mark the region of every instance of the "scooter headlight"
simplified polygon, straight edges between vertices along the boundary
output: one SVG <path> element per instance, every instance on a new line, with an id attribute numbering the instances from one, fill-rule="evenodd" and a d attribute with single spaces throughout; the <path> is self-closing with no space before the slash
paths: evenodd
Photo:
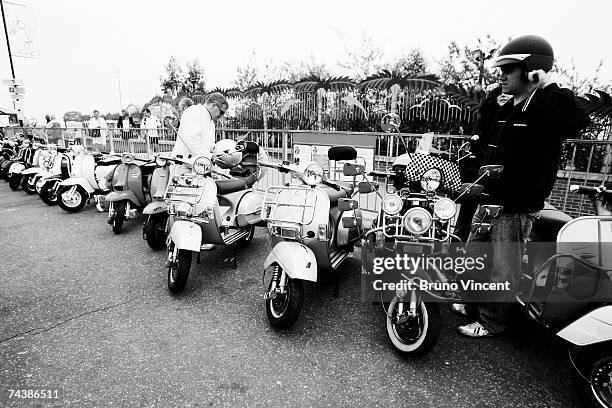
<path id="1" fill-rule="evenodd" d="M 447 220 L 453 218 L 456 213 L 456 205 L 451 199 L 447 198 L 442 198 L 434 204 L 434 214 L 439 218 L 443 220 Z"/>
<path id="2" fill-rule="evenodd" d="M 431 168 L 424 173 L 421 177 L 421 186 L 424 190 L 428 192 L 432 192 L 436 190 L 440 185 L 442 176 L 440 170 L 436 168 Z"/>
<path id="3" fill-rule="evenodd" d="M 382 208 L 385 213 L 390 215 L 394 215 L 400 212 L 403 206 L 403 202 L 402 198 L 398 195 L 394 194 L 390 194 L 385 197 L 382 202 Z"/>
<path id="4" fill-rule="evenodd" d="M 122 153 L 121 159 L 122 163 L 126 164 L 130 164 L 134 162 L 135 160 L 134 156 L 133 155 L 128 153 L 124 153 L 123 155 Z"/>
<path id="5" fill-rule="evenodd" d="M 306 167 L 303 173 L 303 179 L 305 183 L 311 186 L 315 186 L 319 184 L 323 181 L 324 175 L 324 170 L 322 166 L 318 164 L 314 163 Z"/>
<path id="6" fill-rule="evenodd" d="M 404 227 L 412 234 L 417 235 L 421 235 L 425 233 L 431 226 L 432 222 L 432 218 L 428 211 L 419 207 L 415 207 L 408 210 L 404 216 L 403 223 Z"/>
<path id="7" fill-rule="evenodd" d="M 167 163 L 167 159 L 163 158 L 164 157 L 157 156 L 155 160 L 157 166 L 162 167 L 166 165 Z"/>
<path id="8" fill-rule="evenodd" d="M 198 174 L 203 175 L 211 172 L 211 163 L 210 159 L 204 156 L 199 156 L 193 163 L 193 170 Z"/>

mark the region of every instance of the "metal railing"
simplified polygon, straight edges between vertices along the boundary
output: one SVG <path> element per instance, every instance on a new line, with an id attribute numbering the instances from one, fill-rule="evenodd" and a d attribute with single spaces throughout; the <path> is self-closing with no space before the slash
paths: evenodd
<path id="1" fill-rule="evenodd" d="M 30 128 L 8 127 L 3 129 L 8 138 L 30 134 L 35 140 L 53 143 L 65 147 L 71 144 L 80 144 L 91 150 L 114 152 L 118 153 L 129 152 L 143 158 L 148 158 L 160 152 L 171 152 L 176 138 L 175 129 L 131 129 L 127 130 L 115 128 L 103 129 L 71 128 Z M 595 185 L 607 183 L 612 169 L 612 140 L 592 140 L 570 139 L 564 142 L 559 163 L 557 184 L 550 199 L 551 203 L 574 216 L 592 212 L 583 197 L 570 197 L 569 192 L 570 184 Z M 313 131 L 249 129 L 231 129 L 221 128 L 216 131 L 217 140 L 223 139 L 246 140 L 252 141 L 265 148 L 271 161 L 293 160 L 293 141 L 295 136 L 304 133 L 313 133 Z M 400 154 L 415 150 L 424 134 L 392 134 L 372 132 L 343 132 L 319 131 L 323 136 L 328 135 L 331 142 L 338 136 L 355 135 L 371 137 L 374 148 L 374 170 L 386 170 Z M 431 147 L 441 155 L 456 156 L 458 148 L 467 140 L 468 136 L 462 135 L 445 135 L 437 134 L 432 136 L 433 141 Z M 265 191 L 266 187 L 288 183 L 287 176 L 273 169 L 267 169 L 265 176 L 255 184 L 255 188 Z M 374 210 L 379 207 L 381 199 L 375 193 L 358 197 L 360 206 L 366 210 Z M 384 187 L 379 190 L 384 195 Z"/>

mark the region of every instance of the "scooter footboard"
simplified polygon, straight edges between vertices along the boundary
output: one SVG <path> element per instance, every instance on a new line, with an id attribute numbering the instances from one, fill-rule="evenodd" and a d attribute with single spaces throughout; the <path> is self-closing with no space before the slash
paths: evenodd
<path id="1" fill-rule="evenodd" d="M 199 252 L 201 247 L 202 233 L 201 228 L 196 224 L 188 221 L 177 220 L 173 224 L 167 239 L 167 244 L 169 248 L 171 242 L 173 242 L 176 248 L 197 252 Z"/>
<path id="2" fill-rule="evenodd" d="M 309 248 L 302 244 L 295 242 L 288 242 L 284 241 L 276 244 L 266 259 L 264 265 L 264 270 L 273 264 L 278 264 L 287 274 L 291 279 L 298 279 L 317 282 L 317 262 L 314 252 Z"/>

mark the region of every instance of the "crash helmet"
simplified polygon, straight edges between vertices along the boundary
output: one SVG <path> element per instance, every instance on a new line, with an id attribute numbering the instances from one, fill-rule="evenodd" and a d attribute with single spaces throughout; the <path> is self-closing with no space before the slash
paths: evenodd
<path id="1" fill-rule="evenodd" d="M 212 162 L 222 168 L 228 169 L 233 167 L 240 163 L 242 159 L 242 153 L 236 149 L 236 142 L 232 140 L 228 139 L 223 139 L 214 144 L 212 151 Z"/>
<path id="2" fill-rule="evenodd" d="M 554 55 L 553 48 L 547 40 L 539 36 L 533 35 L 524 35 L 513 39 L 501 48 L 492 67 L 499 67 L 510 64 L 523 63 L 526 72 L 541 69 L 547 72 L 551 70 L 554 62 Z"/>

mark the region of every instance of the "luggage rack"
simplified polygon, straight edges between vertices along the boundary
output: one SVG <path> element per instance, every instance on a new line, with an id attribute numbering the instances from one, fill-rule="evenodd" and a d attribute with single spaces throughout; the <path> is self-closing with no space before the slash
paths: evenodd
<path id="1" fill-rule="evenodd" d="M 177 183 L 170 182 L 167 187 L 164 196 L 164 201 L 169 202 L 173 202 L 177 201 L 186 202 L 193 205 L 200 201 L 202 195 L 204 190 L 204 185 L 199 185 L 196 181 L 196 183 L 189 184 L 184 181 L 188 179 L 192 180 L 196 177 L 192 176 L 177 176 Z"/>
<path id="2" fill-rule="evenodd" d="M 311 223 L 314 217 L 314 211 L 317 201 L 317 196 L 314 189 L 310 187 L 292 186 L 274 186 L 266 189 L 262 205 L 262 221 L 272 222 L 287 223 L 302 225 Z M 293 211 L 289 210 L 293 207 Z M 286 195 L 286 198 L 281 196 Z"/>

